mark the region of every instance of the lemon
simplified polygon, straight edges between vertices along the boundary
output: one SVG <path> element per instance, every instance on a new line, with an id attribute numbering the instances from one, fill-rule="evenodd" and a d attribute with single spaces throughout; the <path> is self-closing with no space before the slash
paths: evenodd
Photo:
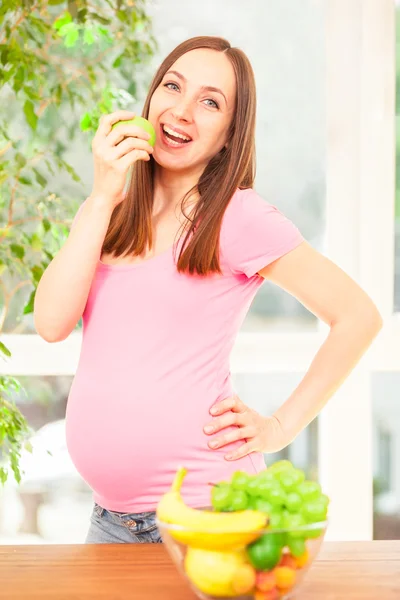
<path id="1" fill-rule="evenodd" d="M 246 555 L 243 550 L 230 551 L 223 552 L 219 551 L 212 551 L 188 547 L 184 562 L 184 566 L 187 576 L 197 589 L 204 593 L 217 597 L 232 597 L 246 593 L 253 589 L 255 585 L 256 577 L 255 569 L 247 562 Z"/>

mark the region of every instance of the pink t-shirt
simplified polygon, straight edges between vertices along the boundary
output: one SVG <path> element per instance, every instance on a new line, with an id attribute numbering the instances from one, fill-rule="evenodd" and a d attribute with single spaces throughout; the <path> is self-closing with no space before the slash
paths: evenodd
<path id="1" fill-rule="evenodd" d="M 169 487 L 179 465 L 189 469 L 182 490 L 183 499 L 193 507 L 210 506 L 210 482 L 226 481 L 236 469 L 254 474 L 265 468 L 263 453 L 253 453 L 237 461 L 225 461 L 224 454 L 241 445 L 243 440 L 212 451 L 207 444 L 213 438 L 203 433 L 203 427 L 211 420 L 210 407 L 218 401 L 235 393 L 231 379 L 229 359 L 235 339 L 253 299 L 264 279 L 257 274 L 260 269 L 297 247 L 304 239 L 298 229 L 274 206 L 265 201 L 253 189 L 237 190 L 228 205 L 222 223 L 220 241 L 220 261 L 223 274 L 203 277 L 177 273 L 172 248 L 144 262 L 130 265 L 105 265 L 99 261 L 83 315 L 83 336 L 79 364 L 69 395 L 66 425 L 68 449 L 75 466 L 94 493 L 94 500 L 106 509 L 129 513 L 155 510 L 160 497 Z"/>

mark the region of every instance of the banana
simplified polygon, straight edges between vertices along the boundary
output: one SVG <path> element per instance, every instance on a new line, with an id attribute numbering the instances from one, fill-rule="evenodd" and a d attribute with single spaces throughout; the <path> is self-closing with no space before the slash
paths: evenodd
<path id="1" fill-rule="evenodd" d="M 177 541 L 195 548 L 219 550 L 229 550 L 244 547 L 262 535 L 262 531 L 268 524 L 269 520 L 265 513 L 255 510 L 248 510 L 233 512 L 216 512 L 191 508 L 184 503 L 180 493 L 183 480 L 187 473 L 186 468 L 180 467 L 176 474 L 170 490 L 163 495 L 157 507 L 156 513 L 160 529 L 163 535 L 163 524 L 167 525 L 166 532 Z"/>

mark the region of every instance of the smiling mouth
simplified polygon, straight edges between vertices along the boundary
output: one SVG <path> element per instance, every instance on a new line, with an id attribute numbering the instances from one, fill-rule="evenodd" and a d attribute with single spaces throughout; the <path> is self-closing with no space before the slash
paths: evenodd
<path id="1" fill-rule="evenodd" d="M 192 142 L 192 140 L 183 140 L 182 138 L 173 135 L 164 131 L 163 125 L 160 126 L 161 132 L 161 134 L 164 144 L 171 148 L 182 148 L 186 146 Z"/>

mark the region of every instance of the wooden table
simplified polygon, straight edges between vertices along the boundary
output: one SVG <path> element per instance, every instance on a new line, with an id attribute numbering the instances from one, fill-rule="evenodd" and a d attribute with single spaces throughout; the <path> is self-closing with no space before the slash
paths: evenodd
<path id="1" fill-rule="evenodd" d="M 118 544 L 114 545 L 52 545 L 30 546 L 0 546 L 0 598 L 6 600 L 190 600 L 195 600 L 195 596 L 176 570 L 163 545 L 149 544 Z M 300 600 L 400 600 L 400 541 L 351 542 L 325 542 L 318 558 L 309 572 L 306 582 L 296 598 Z"/>

